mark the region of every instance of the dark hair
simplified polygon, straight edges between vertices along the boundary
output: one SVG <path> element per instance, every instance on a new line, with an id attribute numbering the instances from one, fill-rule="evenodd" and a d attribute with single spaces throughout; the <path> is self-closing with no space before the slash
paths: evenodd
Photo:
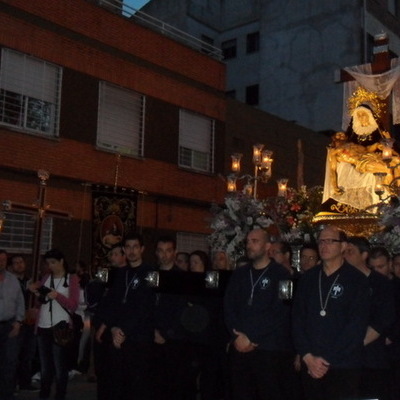
<path id="1" fill-rule="evenodd" d="M 204 266 L 204 270 L 207 271 L 210 269 L 210 260 L 206 252 L 205 252 L 201 250 L 195 250 L 197 251 L 193 251 L 190 255 L 189 258 L 193 255 L 197 255 L 201 260 Z"/>
<path id="2" fill-rule="evenodd" d="M 176 241 L 172 236 L 168 236 L 167 235 L 163 236 L 160 236 L 157 240 L 156 245 L 158 245 L 160 243 L 172 243 L 174 249 L 176 249 Z"/>
<path id="3" fill-rule="evenodd" d="M 371 247 L 369 242 L 365 237 L 361 236 L 353 236 L 348 238 L 348 243 L 353 245 L 358 248 L 359 252 L 362 253 L 366 252 L 370 255 Z"/>
<path id="4" fill-rule="evenodd" d="M 124 238 L 122 242 L 123 247 L 127 246 L 126 245 L 126 242 L 129 241 L 137 240 L 142 248 L 143 245 L 144 247 L 144 241 L 142 235 L 138 234 L 140 233 L 133 232 L 129 232 Z"/>
<path id="5" fill-rule="evenodd" d="M 381 246 L 377 246 L 372 248 L 369 255 L 369 259 L 375 259 L 382 256 L 385 257 L 389 262 L 391 259 L 391 257 L 389 252 L 385 247 Z"/>
<path id="6" fill-rule="evenodd" d="M 2 249 L 0 249 L 0 254 L 6 254 L 6 256 L 8 256 L 8 252 L 7 254 L 6 250 Z"/>
<path id="7" fill-rule="evenodd" d="M 185 257 L 186 261 L 186 262 L 190 262 L 189 261 L 190 254 L 187 252 L 177 252 L 176 255 L 177 258 L 179 255 L 183 255 Z"/>
<path id="8" fill-rule="evenodd" d="M 280 242 L 281 244 L 281 251 L 284 255 L 285 254 L 289 253 L 290 257 L 291 260 L 292 256 L 292 248 L 288 242 Z"/>
<path id="9" fill-rule="evenodd" d="M 63 253 L 60 250 L 56 249 L 50 249 L 44 254 L 43 258 L 46 260 L 52 258 L 58 260 L 58 261 L 63 260 L 65 261 L 65 257 Z"/>
<path id="10" fill-rule="evenodd" d="M 109 248 L 108 253 L 109 253 L 113 250 L 117 248 L 119 248 L 121 252 L 122 255 L 124 252 L 123 247 L 123 243 L 121 242 L 119 242 L 114 244 Z"/>
<path id="11" fill-rule="evenodd" d="M 59 261 L 63 260 L 64 274 L 64 282 L 63 287 L 67 287 L 69 286 L 67 281 L 68 269 L 68 265 L 65 259 L 65 258 L 64 254 L 59 250 L 54 248 L 49 250 L 44 254 L 43 259 L 46 260 L 51 259 L 55 259 Z"/>
<path id="12" fill-rule="evenodd" d="M 303 244 L 300 250 L 300 255 L 302 254 L 303 250 L 309 249 L 315 251 L 319 259 L 319 251 L 317 246 L 313 243 L 306 243 L 304 244 Z"/>

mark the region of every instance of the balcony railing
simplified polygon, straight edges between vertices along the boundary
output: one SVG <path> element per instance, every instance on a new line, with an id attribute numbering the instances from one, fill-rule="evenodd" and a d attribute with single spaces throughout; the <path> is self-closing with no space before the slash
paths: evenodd
<path id="1" fill-rule="evenodd" d="M 187 33 L 173 26 L 134 8 L 120 0 L 89 0 L 90 2 L 94 2 L 112 12 L 120 15 L 125 18 L 130 19 L 138 23 L 155 31 L 171 38 L 194 49 L 210 56 L 218 60 L 223 60 L 222 50 Z"/>

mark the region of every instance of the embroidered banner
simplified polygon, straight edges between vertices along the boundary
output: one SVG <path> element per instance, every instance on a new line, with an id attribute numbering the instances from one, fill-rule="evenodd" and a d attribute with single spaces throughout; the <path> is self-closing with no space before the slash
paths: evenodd
<path id="1" fill-rule="evenodd" d="M 134 231 L 136 227 L 137 193 L 133 191 L 120 189 L 114 190 L 107 190 L 106 188 L 94 187 L 92 192 L 93 206 L 93 270 L 97 272 L 97 269 L 108 265 L 107 254 L 110 249 L 114 244 L 119 243 L 127 232 Z"/>

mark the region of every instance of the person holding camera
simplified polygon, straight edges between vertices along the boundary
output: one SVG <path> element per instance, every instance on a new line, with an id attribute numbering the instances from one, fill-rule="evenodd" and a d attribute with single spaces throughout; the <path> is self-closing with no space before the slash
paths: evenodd
<path id="1" fill-rule="evenodd" d="M 36 324 L 36 331 L 38 339 L 38 345 L 41 368 L 41 385 L 39 397 L 42 400 L 49 399 L 51 388 L 54 378 L 56 385 L 55 400 L 65 400 L 68 380 L 68 345 L 62 345 L 55 335 L 55 326 L 62 324 L 66 325 L 71 324 L 71 316 L 75 311 L 78 305 L 79 299 L 79 278 L 74 274 L 69 274 L 66 261 L 62 252 L 56 249 L 51 249 L 45 253 L 44 258 L 48 267 L 49 273 L 44 276 L 41 281 L 35 283 L 30 286 L 30 290 L 38 297 L 38 300 L 41 304 Z"/>

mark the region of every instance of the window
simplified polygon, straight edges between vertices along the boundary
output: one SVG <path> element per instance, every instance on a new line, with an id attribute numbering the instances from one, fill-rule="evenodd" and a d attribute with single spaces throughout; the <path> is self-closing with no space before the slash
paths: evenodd
<path id="1" fill-rule="evenodd" d="M 200 115 L 183 110 L 180 111 L 179 136 L 179 166 L 188 167 L 200 171 L 209 172 L 213 172 L 213 167 L 214 132 L 214 120 L 205 117 Z"/>
<path id="2" fill-rule="evenodd" d="M 182 232 L 177 232 L 177 247 L 178 251 L 182 252 L 186 252 L 190 253 L 196 250 L 201 250 L 207 253 L 209 252 L 209 247 L 207 239 L 207 235 L 190 233 Z"/>
<path id="3" fill-rule="evenodd" d="M 139 93 L 104 82 L 100 82 L 97 144 L 99 147 L 127 155 L 138 156 L 143 156 L 144 117 L 145 97 Z"/>
<path id="4" fill-rule="evenodd" d="M 1 67 L 0 74 L 0 123 L 5 125 L 13 126 L 37 133 L 50 136 L 58 136 L 60 104 L 59 98 L 60 96 L 62 69 L 54 65 L 30 56 L 8 49 L 2 49 Z"/>
<path id="5" fill-rule="evenodd" d="M 35 217 L 31 214 L 26 214 L 11 212 L 4 212 L 5 218 L 2 231 L 0 237 L 0 248 L 5 250 L 10 253 L 14 253 L 31 254 L 32 252 L 34 239 Z M 42 234 L 41 253 L 43 253 L 52 247 L 53 219 L 51 218 L 45 218 L 42 227 Z"/>
<path id="6" fill-rule="evenodd" d="M 246 87 L 246 103 L 250 105 L 258 105 L 259 103 L 259 85 L 257 84 L 258 85 L 253 85 Z"/>
<path id="7" fill-rule="evenodd" d="M 260 37 L 259 32 L 255 32 L 247 35 L 246 48 L 246 52 L 249 53 L 258 52 L 260 47 Z"/>
<path id="8" fill-rule="evenodd" d="M 221 47 L 221 49 L 223 53 L 224 59 L 228 59 L 235 58 L 237 54 L 237 41 L 236 39 L 232 39 L 227 41 L 222 42 Z"/>

